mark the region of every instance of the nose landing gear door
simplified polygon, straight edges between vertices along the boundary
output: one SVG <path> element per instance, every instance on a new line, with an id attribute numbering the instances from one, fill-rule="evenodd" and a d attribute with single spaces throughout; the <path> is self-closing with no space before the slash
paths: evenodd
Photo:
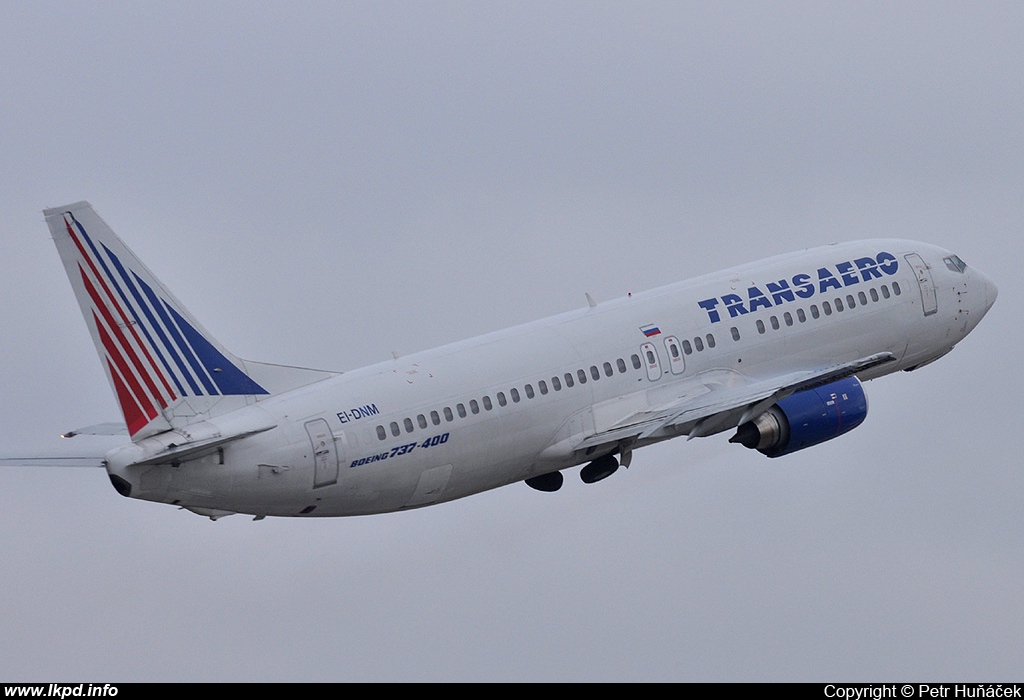
<path id="1" fill-rule="evenodd" d="M 334 437 L 326 420 L 322 419 L 316 419 L 305 423 L 305 427 L 311 441 L 314 461 L 314 482 L 313 487 L 317 488 L 337 483 L 339 474 L 339 460 Z"/>

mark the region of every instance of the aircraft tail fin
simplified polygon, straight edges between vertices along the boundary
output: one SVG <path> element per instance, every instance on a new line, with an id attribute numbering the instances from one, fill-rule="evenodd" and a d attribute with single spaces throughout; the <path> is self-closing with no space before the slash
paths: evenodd
<path id="1" fill-rule="evenodd" d="M 337 373 L 244 362 L 220 345 L 120 239 L 85 201 L 43 212 L 106 373 L 133 440 L 228 412 L 267 396 L 330 377 Z"/>

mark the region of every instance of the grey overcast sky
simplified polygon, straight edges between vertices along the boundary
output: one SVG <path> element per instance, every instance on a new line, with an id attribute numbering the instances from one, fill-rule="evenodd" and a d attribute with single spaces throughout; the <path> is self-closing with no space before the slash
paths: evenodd
<path id="1" fill-rule="evenodd" d="M 52 446 L 62 430 L 120 418 L 40 210 L 86 198 L 224 345 L 246 358 L 344 370 L 584 305 L 586 291 L 600 301 L 791 249 L 879 235 L 919 238 L 953 249 L 1000 284 L 1000 298 L 981 326 L 948 357 L 925 369 L 868 383 L 871 410 L 865 425 L 836 441 L 775 461 L 726 443 L 727 436 L 666 443 L 637 452 L 631 469 L 588 487 L 571 472 L 561 492 L 543 495 L 520 484 L 429 509 L 365 518 L 309 520 L 228 518 L 215 522 L 170 507 L 122 499 L 101 471 L 0 468 L 0 680 L 1013 680 L 1024 670 L 1024 479 L 1020 454 L 1024 164 L 1024 4 L 1017 2 L 350 2 L 0 2 L 0 451 Z"/>

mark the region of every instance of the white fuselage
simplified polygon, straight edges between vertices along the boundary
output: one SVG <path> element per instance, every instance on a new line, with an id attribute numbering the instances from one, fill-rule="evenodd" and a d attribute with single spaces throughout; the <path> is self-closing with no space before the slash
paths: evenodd
<path id="1" fill-rule="evenodd" d="M 975 269 L 955 270 L 943 262 L 950 252 L 919 242 L 887 239 L 834 245 L 757 262 L 360 369 L 255 402 L 239 411 L 209 420 L 209 431 L 262 430 L 224 445 L 219 451 L 173 465 L 132 465 L 146 455 L 167 447 L 145 439 L 109 454 L 107 469 L 132 485 L 132 497 L 181 505 L 206 514 L 235 512 L 287 516 L 332 516 L 379 513 L 447 501 L 590 461 L 598 456 L 573 447 L 642 413 L 720 387 L 733 387 L 887 352 L 896 360 L 857 375 L 863 380 L 922 365 L 946 353 L 973 329 L 995 299 L 995 286 Z M 687 433 L 691 426 L 677 425 L 668 433 L 653 434 L 636 446 Z M 917 254 L 926 266 L 915 270 L 910 254 Z"/>

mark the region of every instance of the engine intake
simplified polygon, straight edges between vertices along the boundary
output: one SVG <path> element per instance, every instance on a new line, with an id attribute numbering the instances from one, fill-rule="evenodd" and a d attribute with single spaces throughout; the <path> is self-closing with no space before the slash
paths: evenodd
<path id="1" fill-rule="evenodd" d="M 867 399 L 859 380 L 853 376 L 823 386 L 795 393 L 781 400 L 772 408 L 740 426 L 730 441 L 761 452 L 769 457 L 779 457 L 830 440 L 851 430 L 862 423 L 867 413 Z"/>

